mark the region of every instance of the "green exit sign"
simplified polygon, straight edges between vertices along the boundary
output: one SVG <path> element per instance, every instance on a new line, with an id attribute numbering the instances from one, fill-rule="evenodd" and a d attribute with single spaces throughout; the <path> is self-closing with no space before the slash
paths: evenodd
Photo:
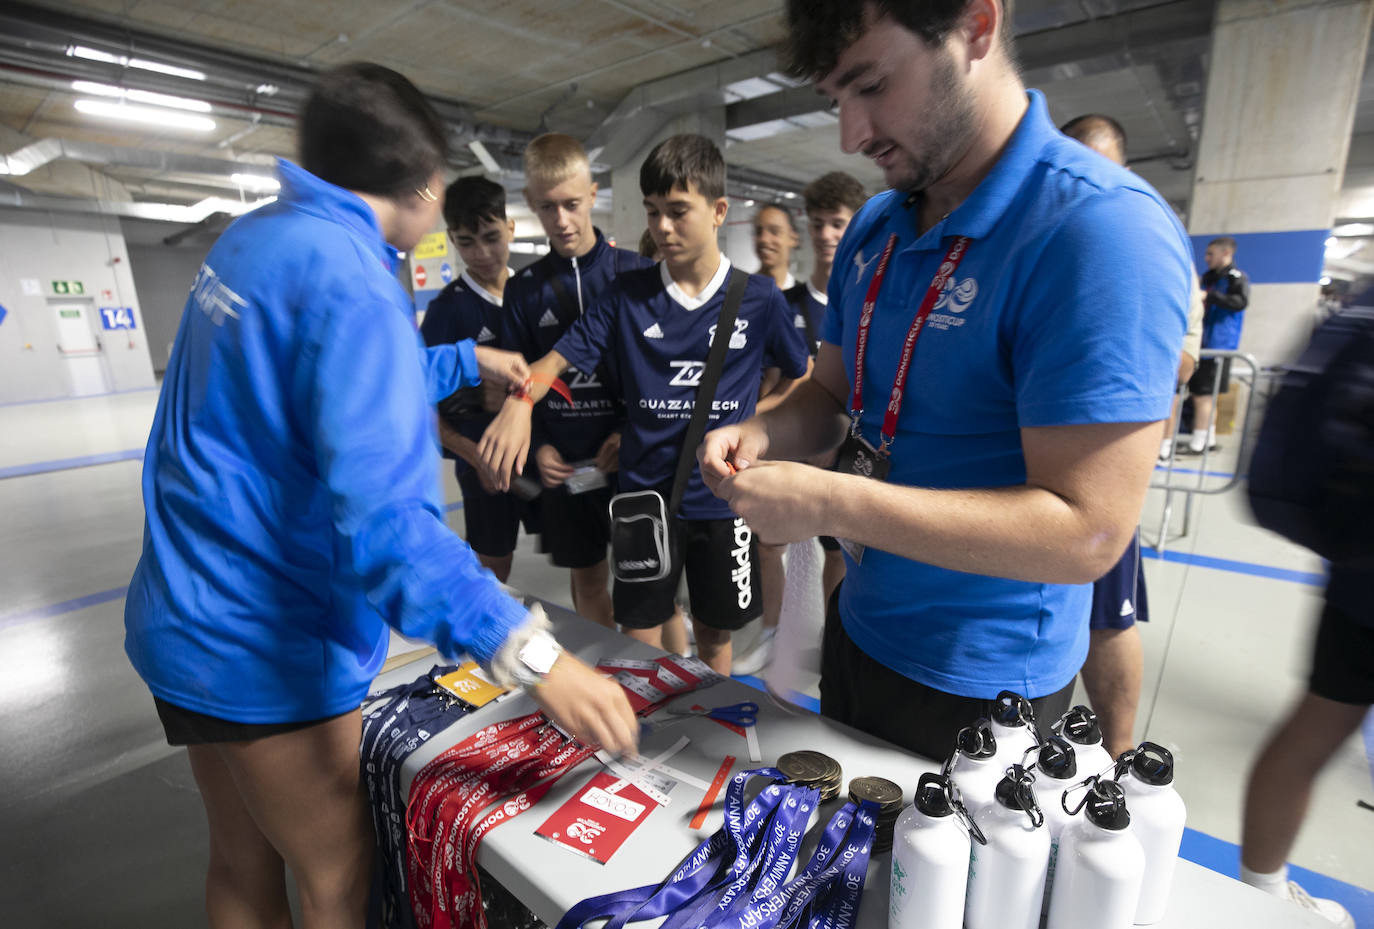
<path id="1" fill-rule="evenodd" d="M 59 295 L 84 295 L 84 285 L 81 281 L 59 280 L 51 281 L 53 293 Z"/>

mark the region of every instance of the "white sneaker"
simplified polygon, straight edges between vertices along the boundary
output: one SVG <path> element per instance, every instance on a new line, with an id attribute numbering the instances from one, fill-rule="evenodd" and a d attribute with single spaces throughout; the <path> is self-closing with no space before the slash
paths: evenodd
<path id="1" fill-rule="evenodd" d="M 1174 446 L 1172 438 L 1166 438 L 1161 441 L 1158 457 L 1160 463 L 1166 463 L 1172 458 Z"/>
<path id="2" fill-rule="evenodd" d="M 1281 896 L 1308 911 L 1315 913 L 1341 929 L 1356 929 L 1356 925 L 1351 914 L 1340 903 L 1329 899 L 1313 898 L 1295 881 L 1287 881 L 1286 890 Z"/>
<path id="3" fill-rule="evenodd" d="M 757 641 L 748 651 L 734 658 L 731 669 L 732 675 L 753 675 L 757 674 L 769 665 L 773 657 L 776 632 L 776 628 L 763 628 Z"/>

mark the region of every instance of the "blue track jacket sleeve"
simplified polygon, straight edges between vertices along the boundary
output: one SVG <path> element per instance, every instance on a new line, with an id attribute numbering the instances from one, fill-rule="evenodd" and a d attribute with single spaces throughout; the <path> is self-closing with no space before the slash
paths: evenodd
<path id="1" fill-rule="evenodd" d="M 384 295 L 373 292 L 358 300 L 323 300 L 302 360 L 309 367 L 303 419 L 313 441 L 318 470 L 332 497 L 333 520 L 371 602 L 385 620 L 406 635 L 430 641 L 447 656 L 465 649 L 485 665 L 527 615 L 525 608 L 505 593 L 492 575 L 481 567 L 471 549 L 445 526 L 437 492 L 435 420 L 425 395 L 430 370 L 417 361 L 416 334 L 405 315 Z"/>
<path id="2" fill-rule="evenodd" d="M 420 346 L 425 376 L 425 395 L 429 405 L 433 406 L 462 387 L 473 386 L 481 382 L 475 354 L 475 342 L 471 339 L 428 347 Z"/>

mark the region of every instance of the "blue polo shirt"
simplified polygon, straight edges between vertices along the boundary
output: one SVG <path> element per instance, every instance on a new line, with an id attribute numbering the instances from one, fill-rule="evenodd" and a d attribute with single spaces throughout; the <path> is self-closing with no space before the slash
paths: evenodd
<path id="1" fill-rule="evenodd" d="M 876 445 L 905 334 L 955 235 L 971 236 L 972 244 L 933 310 L 917 344 L 892 451 L 892 483 L 940 489 L 1008 487 L 1024 484 L 1027 475 L 1019 430 L 1031 427 L 1162 420 L 1169 416 L 1193 274 L 1188 239 L 1169 207 L 1146 182 L 1056 131 L 1040 93 L 1031 90 L 1029 108 L 994 168 L 959 207 L 923 235 L 917 232 L 917 210 L 897 191 L 876 196 L 855 216 L 838 250 L 829 285 L 830 306 L 823 339 L 841 348 L 852 384 L 858 318 L 879 257 L 890 234 L 899 236 L 873 319 L 864 377 L 866 407 L 860 422 L 865 437 Z M 961 696 L 987 699 L 1008 688 L 1035 699 L 1070 683 L 1087 653 L 1091 586 L 1032 583 L 947 570 L 869 548 L 858 565 L 849 558 L 839 606 L 843 624 L 855 643 L 878 661 L 919 683 Z"/>
<path id="2" fill-rule="evenodd" d="M 620 490 L 659 489 L 666 497 L 674 476 L 717 321 L 722 310 L 730 264 L 723 256 L 715 276 L 696 298 L 685 295 L 671 279 L 664 264 L 622 274 L 601 299 L 559 341 L 554 349 L 578 369 L 591 370 L 605 357 L 614 358 L 620 369 L 628 418 L 620 450 Z M 786 378 L 799 378 L 805 374 L 808 356 L 788 306 L 771 278 L 749 274 L 714 399 L 708 429 L 743 421 L 754 413 L 765 357 L 770 357 Z M 678 515 L 688 519 L 733 519 L 727 504 L 708 490 L 694 465 Z"/>
<path id="3" fill-rule="evenodd" d="M 500 347 L 498 338 L 502 316 L 502 299 L 492 295 L 464 271 L 428 303 L 420 329 L 421 336 L 431 349 L 439 346 L 467 342 L 484 347 Z M 479 441 L 484 431 L 494 417 L 487 414 L 479 414 L 458 424 L 458 433 L 474 441 Z M 456 474 L 461 475 L 471 468 L 465 461 L 444 449 L 443 456 L 456 460 Z"/>
<path id="4" fill-rule="evenodd" d="M 334 715 L 359 707 L 386 656 L 390 625 L 451 655 L 466 649 L 487 662 L 527 614 L 447 526 L 435 476 L 438 461 L 433 408 L 427 403 L 437 350 L 423 358 L 410 300 L 393 273 L 395 259 L 372 211 L 359 197 L 286 162 L 279 163 L 280 199 L 233 222 L 211 249 L 188 298 L 164 380 L 144 459 L 142 486 L 146 514 L 142 553 L 127 593 L 125 650 L 154 695 L 195 712 L 246 723 L 293 722 Z M 478 375 L 469 344 L 464 355 L 447 346 L 449 362 L 463 358 L 456 383 L 475 384 Z"/>

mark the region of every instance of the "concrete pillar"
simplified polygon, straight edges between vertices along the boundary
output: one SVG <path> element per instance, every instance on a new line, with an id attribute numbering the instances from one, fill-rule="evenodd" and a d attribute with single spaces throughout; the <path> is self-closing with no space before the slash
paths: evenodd
<path id="1" fill-rule="evenodd" d="M 612 220 L 607 234 L 614 237 L 620 247 L 635 250 L 646 227 L 643 200 L 639 185 L 640 167 L 652 148 L 665 138 L 680 133 L 698 133 L 711 139 L 723 152 L 725 147 L 725 104 L 722 99 L 666 119 L 649 109 L 636 120 L 653 120 L 657 127 L 646 130 L 644 125 L 620 131 L 632 137 L 638 130 L 641 136 L 649 139 L 630 155 L 617 160 L 612 169 Z"/>
<path id="2" fill-rule="evenodd" d="M 1204 111 L 1188 225 L 1200 272 L 1206 242 L 1217 235 L 1231 235 L 1238 240 L 1237 266 L 1249 274 L 1254 286 L 1240 346 L 1264 363 L 1282 360 L 1309 333 L 1319 292 L 1325 242 L 1333 222 L 1342 182 L 1371 26 L 1374 0 L 1217 0 Z"/>

